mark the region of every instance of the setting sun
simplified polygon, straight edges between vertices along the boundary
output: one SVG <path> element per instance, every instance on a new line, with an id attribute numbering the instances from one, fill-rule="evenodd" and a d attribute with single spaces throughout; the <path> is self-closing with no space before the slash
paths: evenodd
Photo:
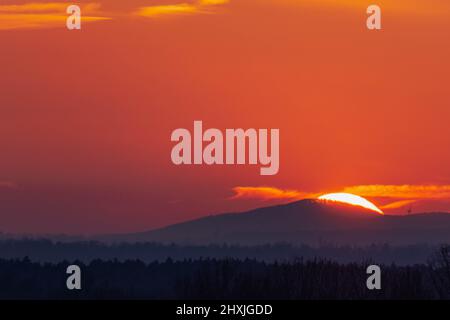
<path id="1" fill-rule="evenodd" d="M 359 206 L 372 210 L 380 214 L 385 214 L 380 209 L 371 202 L 367 200 L 362 197 L 352 194 L 348 193 L 329 193 L 331 194 L 326 194 L 319 197 L 317 198 L 321 200 L 333 201 Z"/>

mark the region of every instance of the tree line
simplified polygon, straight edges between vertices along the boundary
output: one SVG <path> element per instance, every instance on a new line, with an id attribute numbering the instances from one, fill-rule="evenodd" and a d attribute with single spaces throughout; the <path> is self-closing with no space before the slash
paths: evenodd
<path id="1" fill-rule="evenodd" d="M 189 259 L 211 258 L 220 259 L 229 258 L 244 259 L 248 258 L 266 262 L 285 261 L 292 261 L 299 257 L 306 259 L 312 259 L 319 257 L 332 260 L 340 263 L 363 262 L 369 259 L 378 264 L 387 264 L 408 265 L 425 263 L 430 256 L 440 246 L 424 245 L 392 246 L 385 244 L 377 244 L 366 246 L 340 246 L 329 243 L 322 243 L 315 247 L 306 245 L 294 245 L 283 243 L 252 246 L 228 245 L 230 244 L 200 246 L 151 243 L 112 243 L 108 244 L 94 241 L 57 241 L 45 239 L 5 239 L 0 241 L 0 258 L 9 259 L 28 257 L 31 261 L 56 263 L 65 260 L 71 261 L 78 260 L 88 263 L 96 259 L 107 260 L 117 259 L 121 261 L 138 259 L 147 263 L 155 261 L 163 262 L 168 258 L 178 261 Z"/>
<path id="2" fill-rule="evenodd" d="M 370 261 L 355 263 L 341 263 L 324 259 L 298 259 L 287 262 L 267 262 L 254 259 L 218 259 L 212 258 L 175 261 L 170 258 L 162 262 L 156 261 L 148 263 L 138 260 L 93 260 L 88 263 L 78 261 L 51 263 L 32 262 L 29 258 L 15 259 L 0 259 L 0 299 L 255 299 L 259 300 L 272 299 L 450 299 L 450 250 L 448 246 L 442 246 L 426 263 L 408 266 L 382 265 L 382 290 L 368 290 L 366 286 L 367 273 L 366 269 Z M 68 290 L 66 286 L 66 269 L 69 264 L 78 264 L 82 271 L 82 290 Z"/>

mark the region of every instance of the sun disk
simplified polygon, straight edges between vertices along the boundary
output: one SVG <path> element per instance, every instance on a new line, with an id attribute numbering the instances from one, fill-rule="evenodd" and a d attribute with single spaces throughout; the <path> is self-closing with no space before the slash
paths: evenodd
<path id="1" fill-rule="evenodd" d="M 349 204 L 366 208 L 376 212 L 380 214 L 385 214 L 378 207 L 371 202 L 367 200 L 362 197 L 352 194 L 348 193 L 329 193 L 331 194 L 326 194 L 319 197 L 317 198 L 320 200 L 334 201 Z"/>

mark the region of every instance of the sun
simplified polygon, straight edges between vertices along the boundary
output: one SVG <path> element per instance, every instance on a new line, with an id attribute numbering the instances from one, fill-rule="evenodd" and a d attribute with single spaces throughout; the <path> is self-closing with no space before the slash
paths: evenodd
<path id="1" fill-rule="evenodd" d="M 326 194 L 319 197 L 318 198 L 318 199 L 323 200 L 334 201 L 363 207 L 371 210 L 383 215 L 384 213 L 375 205 L 371 202 L 362 197 L 353 194 L 347 193 L 329 193 L 331 194 Z"/>

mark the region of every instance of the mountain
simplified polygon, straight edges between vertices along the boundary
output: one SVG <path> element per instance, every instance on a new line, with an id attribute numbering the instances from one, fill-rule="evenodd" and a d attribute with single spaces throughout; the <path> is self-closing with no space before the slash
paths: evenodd
<path id="1" fill-rule="evenodd" d="M 115 235 L 101 238 L 110 241 L 157 242 L 183 244 L 231 244 L 250 245 L 285 242 L 295 244 L 305 244 L 316 245 L 322 243 L 360 245 L 376 243 L 403 244 L 414 244 L 423 243 L 432 244 L 450 242 L 450 213 L 427 213 L 404 216 L 380 215 L 370 210 L 361 207 L 335 202 L 328 202 L 312 199 L 307 199 L 282 205 L 261 208 L 242 213 L 233 213 L 216 215 L 185 222 L 146 232 L 122 235 Z"/>

